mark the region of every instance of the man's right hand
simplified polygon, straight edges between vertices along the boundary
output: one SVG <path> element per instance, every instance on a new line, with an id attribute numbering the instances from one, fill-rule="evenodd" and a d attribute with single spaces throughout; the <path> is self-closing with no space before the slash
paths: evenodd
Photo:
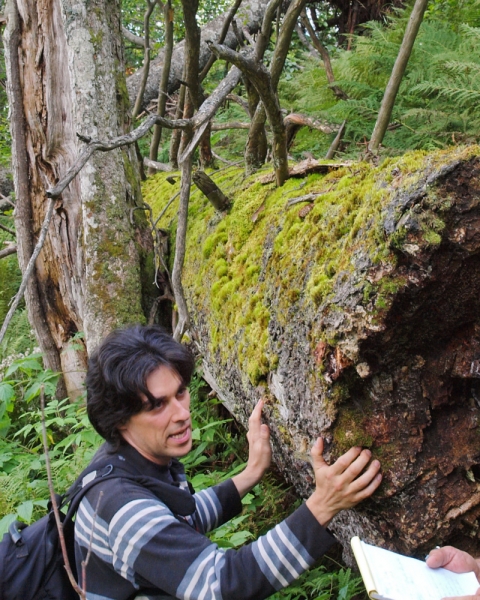
<path id="1" fill-rule="evenodd" d="M 462 551 L 451 546 L 444 547 L 435 549 L 431 551 L 427 558 L 426 562 L 429 567 L 434 569 L 442 567 L 456 573 L 461 573 L 474 572 L 480 583 L 480 567 L 479 562 L 466 552 Z M 480 596 L 480 587 L 474 596 L 450 597 L 442 600 L 479 600 Z"/>
<path id="2" fill-rule="evenodd" d="M 374 460 L 365 470 L 371 458 L 371 452 L 357 447 L 352 448 L 338 459 L 333 465 L 329 466 L 323 458 L 323 440 L 318 438 L 311 451 L 316 484 L 316 488 L 314 492 L 306 502 L 307 506 L 322 525 L 326 526 L 329 522 L 340 510 L 351 508 L 363 500 L 372 495 L 381 483 L 380 464 L 378 460 Z"/>

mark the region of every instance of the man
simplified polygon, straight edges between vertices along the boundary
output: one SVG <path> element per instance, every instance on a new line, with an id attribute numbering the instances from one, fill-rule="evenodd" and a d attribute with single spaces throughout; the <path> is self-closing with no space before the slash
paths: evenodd
<path id="1" fill-rule="evenodd" d="M 268 427 L 261 423 L 262 401 L 257 404 L 249 420 L 249 455 L 246 469 L 229 480 L 191 496 L 179 458 L 188 454 L 192 446 L 188 385 L 193 371 L 193 360 L 188 350 L 155 326 L 136 326 L 109 334 L 90 360 L 86 382 L 88 415 L 94 427 L 106 440 L 92 462 L 93 467 L 108 457 L 113 467 L 155 479 L 162 487 L 161 498 L 147 487 L 126 478 L 111 479 L 96 485 L 85 496 L 78 511 L 75 528 L 76 558 L 79 574 L 82 560 L 86 562 L 86 587 L 88 600 L 158 599 L 175 598 L 187 599 L 260 600 L 289 584 L 325 553 L 335 540 L 325 528 L 338 511 L 351 507 L 372 494 L 381 483 L 379 461 L 370 462 L 371 452 L 354 447 L 329 467 L 322 458 L 323 442 L 318 438 L 311 451 L 317 488 L 304 504 L 266 535 L 238 550 L 220 549 L 206 537 L 205 533 L 227 521 L 241 511 L 241 498 L 257 484 L 270 465 L 271 453 Z"/>

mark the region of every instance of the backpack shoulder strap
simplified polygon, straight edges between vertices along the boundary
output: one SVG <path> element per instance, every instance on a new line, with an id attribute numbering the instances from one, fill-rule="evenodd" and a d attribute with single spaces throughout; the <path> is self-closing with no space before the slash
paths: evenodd
<path id="1" fill-rule="evenodd" d="M 140 475 L 135 475 L 127 470 L 110 463 L 106 464 L 96 464 L 96 469 L 84 471 L 70 489 L 63 497 L 62 505 L 69 503 L 69 507 L 65 519 L 65 524 L 72 520 L 85 494 L 93 487 L 99 483 L 110 479 L 119 478 L 130 480 L 151 491 L 175 514 L 186 516 L 193 514 L 196 509 L 196 503 L 190 492 L 154 478 Z"/>

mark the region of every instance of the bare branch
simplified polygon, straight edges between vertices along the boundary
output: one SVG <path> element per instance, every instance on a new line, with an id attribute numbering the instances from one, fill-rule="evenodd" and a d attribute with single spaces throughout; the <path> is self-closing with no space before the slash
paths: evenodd
<path id="1" fill-rule="evenodd" d="M 319 54 L 310 42 L 306 37 L 304 32 L 301 26 L 297 23 L 295 30 L 300 41 L 304 46 L 310 55 L 314 58 L 318 58 Z"/>
<path id="2" fill-rule="evenodd" d="M 368 151 L 371 153 L 376 153 L 383 139 L 390 121 L 396 98 L 403 77 L 426 9 L 429 0 L 416 0 L 411 13 L 400 48 L 385 91 L 372 135 L 368 145 Z"/>
<path id="3" fill-rule="evenodd" d="M 157 171 L 168 172 L 172 171 L 172 167 L 168 164 L 158 162 L 150 159 L 144 156 L 143 161 L 144 165 L 150 169 Z"/>
<path id="4" fill-rule="evenodd" d="M 239 47 L 241 48 L 245 45 L 244 42 L 241 31 L 239 29 L 236 20 L 232 20 L 232 29 L 234 32 Z"/>
<path id="5" fill-rule="evenodd" d="M 15 204 L 12 201 L 10 197 L 6 197 L 2 196 L 2 200 L 0 202 L 0 212 L 3 213 L 11 210 L 15 208 Z"/>
<path id="6" fill-rule="evenodd" d="M 222 44 L 225 40 L 229 28 L 237 11 L 241 4 L 242 0 L 236 0 L 235 3 L 227 14 L 221 30 L 216 43 Z M 199 76 L 200 83 L 202 82 L 208 73 L 210 69 L 214 63 L 216 59 L 215 55 L 212 53 L 206 64 L 202 70 Z"/>
<path id="7" fill-rule="evenodd" d="M 280 186 L 288 179 L 288 163 L 285 127 L 277 96 L 273 88 L 271 78 L 269 72 L 263 64 L 234 51 L 227 47 L 211 43 L 208 45 L 214 53 L 219 57 L 229 61 L 242 71 L 251 82 L 259 94 L 268 117 L 274 137 L 272 146 L 274 159 L 274 163 L 277 185 Z"/>
<path id="8" fill-rule="evenodd" d="M 288 207 L 292 206 L 299 203 L 307 202 L 311 202 L 315 200 L 315 199 L 324 194 L 316 193 L 310 193 L 305 195 L 289 199 L 286 205 Z"/>
<path id="9" fill-rule="evenodd" d="M 198 76 L 200 53 L 200 29 L 197 23 L 196 16 L 198 8 L 199 0 L 181 0 L 183 11 L 183 17 L 185 28 L 185 60 L 184 64 L 185 74 L 185 82 L 187 86 L 187 97 L 190 96 L 191 104 L 195 109 L 199 108 L 201 101 L 201 96 L 200 81 Z"/>
<path id="10" fill-rule="evenodd" d="M 243 161 L 232 162 L 222 157 L 214 152 L 212 152 L 213 156 L 218 160 L 230 166 L 236 166 L 240 165 Z"/>
<path id="11" fill-rule="evenodd" d="M 215 182 L 204 171 L 198 170 L 193 173 L 193 181 L 197 187 L 206 197 L 211 203 L 217 211 L 222 212 L 228 209 L 230 201 Z"/>
<path id="12" fill-rule="evenodd" d="M 235 94 L 228 94 L 226 98 L 228 100 L 230 100 L 238 104 L 244 109 L 248 116 L 250 116 L 249 107 L 248 102 L 243 98 L 242 97 Z"/>
<path id="13" fill-rule="evenodd" d="M 185 257 L 188 208 L 191 184 L 192 164 L 192 156 L 190 153 L 181 164 L 181 176 L 180 205 L 178 213 L 175 254 L 174 263 L 172 273 L 172 286 L 177 305 L 178 315 L 178 322 L 173 336 L 176 341 L 180 341 L 188 327 L 189 323 L 189 316 L 183 290 L 182 279 L 182 271 Z"/>
<path id="14" fill-rule="evenodd" d="M 192 122 L 187 119 L 170 120 L 156 115 L 150 115 L 139 127 L 127 134 L 108 141 L 89 141 L 88 146 L 83 149 L 76 161 L 70 168 L 62 179 L 58 182 L 56 186 L 47 190 L 46 195 L 51 198 L 57 198 L 77 175 L 95 151 L 100 151 L 105 152 L 133 143 L 145 135 L 150 128 L 157 123 L 161 123 L 164 128 L 190 130 L 192 126 Z"/>
<path id="15" fill-rule="evenodd" d="M 16 237 L 16 235 L 15 231 L 5 226 L 0 223 L 0 229 L 1 229 L 5 231 L 14 237 Z"/>
<path id="16" fill-rule="evenodd" d="M 146 0 L 147 4 L 147 9 L 144 16 L 144 32 L 145 36 L 144 41 L 144 60 L 142 77 L 134 107 L 132 111 L 132 121 L 135 121 L 140 111 L 146 86 L 147 79 L 148 79 L 151 56 L 150 39 L 149 33 L 150 25 L 150 18 L 157 3 L 157 0 Z"/>
<path id="17" fill-rule="evenodd" d="M 326 134 L 330 134 L 338 130 L 338 126 L 329 124 L 329 123 L 318 120 L 299 113 L 290 113 L 284 117 L 284 121 L 285 125 L 294 124 L 307 127 L 321 131 Z"/>
<path id="18" fill-rule="evenodd" d="M 192 122 L 196 133 L 178 161 L 181 163 L 185 160 L 187 155 L 192 154 L 196 148 L 210 120 L 228 95 L 235 87 L 240 80 L 241 72 L 238 68 L 232 67 L 227 75 L 208 98 L 203 103 L 196 115 L 193 117 Z"/>
<path id="19" fill-rule="evenodd" d="M 104 493 L 102 489 L 99 494 L 96 505 L 94 513 L 92 518 L 88 550 L 85 560 L 81 561 L 82 573 L 82 586 L 83 590 L 86 590 L 86 570 L 91 556 L 92 550 L 95 523 L 98 515 L 99 506 Z"/>
<path id="20" fill-rule="evenodd" d="M 314 30 L 310 20 L 307 16 L 305 11 L 302 12 L 301 20 L 309 35 L 312 43 L 321 56 L 323 61 L 327 78 L 331 88 L 337 98 L 345 100 L 348 99 L 347 94 L 337 86 L 335 85 L 335 79 L 332 67 L 329 53 L 326 47 L 321 43 Z"/>
<path id="21" fill-rule="evenodd" d="M 60 544 L 65 568 L 70 582 L 75 591 L 82 600 L 86 600 L 86 593 L 78 585 L 73 575 L 70 564 L 63 530 L 63 526 L 58 505 L 56 499 L 51 470 L 47 438 L 45 415 L 45 402 L 44 387 L 42 383 L 40 390 L 41 421 L 42 429 L 42 435 L 48 484 L 52 506 L 54 513 L 57 528 L 59 535 Z"/>
<path id="22" fill-rule="evenodd" d="M 223 123 L 213 123 L 212 126 L 212 131 L 219 131 L 231 129 L 247 129 L 247 131 L 250 127 L 250 123 L 249 123 L 234 121 L 235 122 Z"/>
<path id="23" fill-rule="evenodd" d="M 346 120 L 344 120 L 337 134 L 325 156 L 325 159 L 332 159 L 334 156 L 340 144 L 346 128 Z"/>
<path id="24" fill-rule="evenodd" d="M 157 218 L 154 224 L 154 227 L 156 227 L 158 223 L 164 215 L 170 206 L 177 197 L 179 197 L 180 193 L 181 192 L 177 192 L 168 202 L 160 214 Z"/>
<path id="25" fill-rule="evenodd" d="M 255 45 L 255 41 L 251 35 L 249 30 L 248 27 L 244 26 L 242 29 L 242 33 L 245 38 L 252 47 Z"/>
<path id="26" fill-rule="evenodd" d="M 17 245 L 15 244 L 11 244 L 13 245 L 9 245 L 6 249 L 0 250 L 0 259 L 4 258 L 8 256 L 17 252 Z"/>
<path id="27" fill-rule="evenodd" d="M 129 41 L 131 43 L 138 47 L 145 48 L 145 39 L 139 36 L 138 36 L 131 32 L 126 28 L 122 26 L 122 33 L 125 39 Z"/>
<path id="28" fill-rule="evenodd" d="M 39 238 L 32 255 L 23 274 L 22 281 L 19 289 L 13 300 L 10 308 L 6 316 L 0 332 L 0 343 L 2 342 L 9 324 L 12 318 L 14 313 L 20 302 L 26 289 L 27 283 L 34 269 L 36 260 L 43 246 L 52 217 L 55 201 L 53 198 L 49 198 L 48 204 L 44 221 L 41 230 Z"/>
<path id="29" fill-rule="evenodd" d="M 157 116 L 165 117 L 166 105 L 168 94 L 168 83 L 170 74 L 173 51 L 174 35 L 174 12 L 171 4 L 171 0 L 168 0 L 164 6 L 165 40 L 165 51 L 164 64 L 159 86 L 159 95 L 157 105 Z M 158 151 L 162 134 L 162 127 L 157 123 L 154 128 L 152 139 L 150 146 L 149 157 L 152 161 L 157 161 L 158 155 Z M 152 168 L 149 168 L 149 174 L 152 174 Z"/>
<path id="30" fill-rule="evenodd" d="M 273 90 L 277 89 L 278 83 L 284 67 L 287 54 L 290 48 L 291 37 L 299 16 L 307 0 L 292 0 L 285 15 L 272 58 L 270 69 Z"/>
<path id="31" fill-rule="evenodd" d="M 272 23 L 277 11 L 278 6 L 281 4 L 282 0 L 270 0 L 265 11 L 261 29 L 257 37 L 257 41 L 255 49 L 255 57 L 257 61 L 261 61 L 268 46 L 271 34 Z"/>

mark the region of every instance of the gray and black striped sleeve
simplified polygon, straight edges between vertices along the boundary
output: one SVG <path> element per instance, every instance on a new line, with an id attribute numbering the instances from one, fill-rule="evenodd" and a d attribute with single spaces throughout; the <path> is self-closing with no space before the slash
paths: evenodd
<path id="1" fill-rule="evenodd" d="M 113 553 L 113 564 L 116 571 L 128 579 L 142 585 L 157 587 L 177 598 L 185 600 L 259 600 L 286 586 L 314 564 L 315 560 L 324 553 L 334 540 L 318 523 L 305 505 L 284 521 L 256 541 L 238 550 L 223 550 L 203 535 L 177 519 L 164 507 L 152 500 L 131 501 L 112 520 L 109 529 L 110 543 Z"/>

